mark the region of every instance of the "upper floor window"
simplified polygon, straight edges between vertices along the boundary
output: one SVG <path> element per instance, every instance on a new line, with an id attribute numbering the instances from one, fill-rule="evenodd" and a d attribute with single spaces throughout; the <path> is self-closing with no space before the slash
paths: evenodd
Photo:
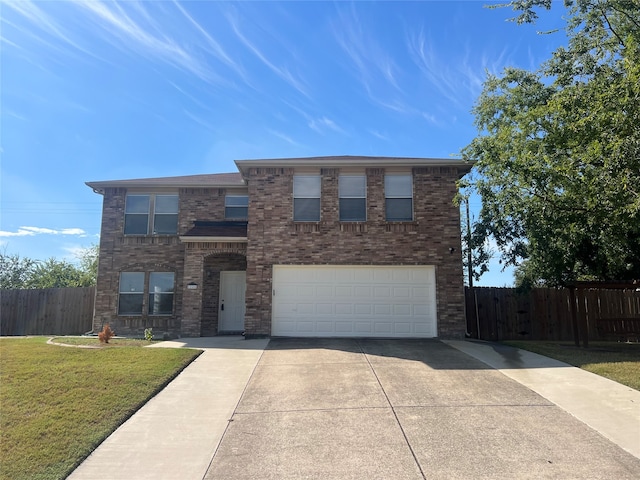
<path id="1" fill-rule="evenodd" d="M 413 200 L 412 175 L 385 175 L 385 209 L 387 221 L 409 221 L 413 220 Z"/>
<path id="2" fill-rule="evenodd" d="M 339 205 L 340 221 L 347 222 L 366 221 L 366 177 L 363 175 L 354 176 L 348 175 L 341 175 L 339 178 Z"/>
<path id="3" fill-rule="evenodd" d="M 230 219 L 248 219 L 248 195 L 226 195 L 225 198 L 225 218 Z"/>
<path id="4" fill-rule="evenodd" d="M 125 210 L 125 218 L 124 233 L 127 235 L 170 234 L 176 234 L 178 226 L 178 195 L 133 194 L 126 197 Z"/>
<path id="5" fill-rule="evenodd" d="M 293 185 L 293 217 L 294 221 L 305 222 L 316 222 L 320 221 L 321 178 L 319 175 L 295 175 Z"/>
<path id="6" fill-rule="evenodd" d="M 152 272 L 149 274 L 148 291 L 148 301 L 147 310 L 149 315 L 169 315 L 173 314 L 173 310 L 175 286 L 175 274 L 172 272 Z M 118 315 L 142 315 L 144 310 L 145 282 L 145 272 L 121 272 L 120 277 L 118 311 Z"/>

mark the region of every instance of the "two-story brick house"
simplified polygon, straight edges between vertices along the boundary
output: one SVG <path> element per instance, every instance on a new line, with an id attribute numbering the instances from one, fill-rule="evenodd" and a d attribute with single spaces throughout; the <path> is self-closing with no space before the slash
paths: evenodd
<path id="1" fill-rule="evenodd" d="M 345 157 L 237 160 L 238 173 L 92 182 L 86 184 L 104 197 L 94 322 L 94 332 L 108 322 L 118 334 L 139 335 L 150 326 L 156 337 L 203 336 L 243 332 L 248 336 L 463 337 L 465 328 L 459 209 L 453 204 L 457 180 L 471 169 L 471 164 L 456 159 Z"/>

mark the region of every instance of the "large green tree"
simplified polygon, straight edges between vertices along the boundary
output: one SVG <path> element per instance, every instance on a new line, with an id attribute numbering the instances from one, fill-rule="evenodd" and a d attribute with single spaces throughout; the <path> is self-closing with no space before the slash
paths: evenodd
<path id="1" fill-rule="evenodd" d="M 564 2 L 568 8 L 567 33 L 568 45 L 560 48 L 536 71 L 508 68 L 499 76 L 489 75 L 473 111 L 479 134 L 463 151 L 463 158 L 476 160 L 476 179 L 472 185 L 483 198 L 479 221 L 474 226 L 476 242 L 481 245 L 482 239 L 492 236 L 501 250 L 504 264 L 517 266 L 517 281 L 522 284 L 560 285 L 577 280 L 619 280 L 640 278 L 640 0 L 580 0 Z M 517 22 L 536 21 L 536 7 L 551 8 L 551 0 L 523 0 L 508 4 L 520 12 Z"/>

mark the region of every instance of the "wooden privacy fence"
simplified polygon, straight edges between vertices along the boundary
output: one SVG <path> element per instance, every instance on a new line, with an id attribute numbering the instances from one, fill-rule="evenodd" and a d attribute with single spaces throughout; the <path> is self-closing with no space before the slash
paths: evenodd
<path id="1" fill-rule="evenodd" d="M 81 334 L 91 330 L 95 296 L 95 286 L 84 288 L 68 288 L 5 290 L 0 291 L 1 302 L 0 309 L 0 335 L 70 335 Z"/>
<path id="2" fill-rule="evenodd" d="M 537 288 L 525 293 L 520 292 L 512 288 L 477 287 L 472 288 L 465 287 L 467 331 L 471 337 L 486 340 L 540 340 L 571 341 L 577 339 L 572 319 L 571 289 Z M 599 340 L 596 324 L 597 319 L 616 318 L 640 318 L 640 291 L 631 289 L 619 290 L 575 288 L 575 299 L 578 329 L 582 339 Z"/>

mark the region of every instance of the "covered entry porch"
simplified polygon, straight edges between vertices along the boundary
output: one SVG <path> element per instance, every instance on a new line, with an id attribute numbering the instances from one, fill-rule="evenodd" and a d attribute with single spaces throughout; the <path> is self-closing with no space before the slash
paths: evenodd
<path id="1" fill-rule="evenodd" d="M 181 327 L 181 336 L 190 337 L 201 336 L 205 337 L 223 334 L 241 334 L 244 330 L 246 276 L 247 263 L 246 258 L 246 222 L 205 222 L 197 222 L 195 227 L 180 239 L 185 245 L 185 265 L 183 283 L 183 315 Z"/>

